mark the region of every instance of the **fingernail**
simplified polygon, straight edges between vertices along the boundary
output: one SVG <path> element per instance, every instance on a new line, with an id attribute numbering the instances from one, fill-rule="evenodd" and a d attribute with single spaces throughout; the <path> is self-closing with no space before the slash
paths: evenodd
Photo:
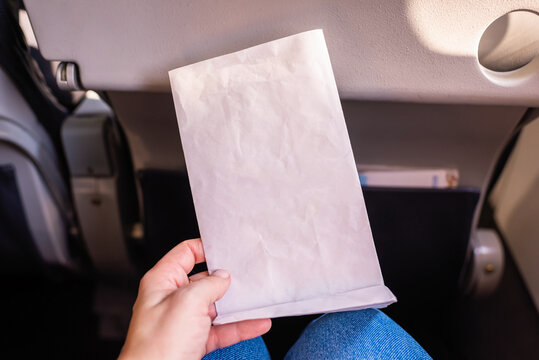
<path id="1" fill-rule="evenodd" d="M 213 275 L 224 279 L 228 279 L 230 276 L 230 274 L 225 270 L 220 269 L 215 271 L 211 274 Z"/>

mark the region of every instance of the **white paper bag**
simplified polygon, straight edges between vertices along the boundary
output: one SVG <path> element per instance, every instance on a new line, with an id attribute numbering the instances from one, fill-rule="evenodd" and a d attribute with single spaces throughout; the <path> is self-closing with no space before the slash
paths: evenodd
<path id="1" fill-rule="evenodd" d="M 226 295 L 216 303 L 218 315 L 214 323 L 219 324 L 247 319 L 307 314 L 386 306 L 397 299 L 384 285 L 372 238 L 357 171 L 322 30 L 313 30 L 169 71 L 180 133 L 196 212 L 209 270 L 226 269 L 231 273 L 232 282 Z"/>

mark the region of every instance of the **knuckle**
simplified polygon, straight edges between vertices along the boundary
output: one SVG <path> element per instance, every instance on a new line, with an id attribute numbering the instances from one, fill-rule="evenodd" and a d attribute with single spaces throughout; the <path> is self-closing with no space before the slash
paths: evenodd
<path id="1" fill-rule="evenodd" d="M 152 270 L 150 270 L 144 274 L 139 283 L 139 288 L 140 290 L 144 290 L 146 288 L 151 284 L 152 280 L 151 281 L 152 275 Z"/>

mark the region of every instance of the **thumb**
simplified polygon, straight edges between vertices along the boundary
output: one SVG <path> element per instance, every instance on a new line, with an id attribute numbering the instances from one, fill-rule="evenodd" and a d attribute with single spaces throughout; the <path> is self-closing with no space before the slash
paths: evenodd
<path id="1" fill-rule="evenodd" d="M 191 290 L 196 293 L 198 298 L 204 299 L 208 306 L 212 304 L 216 301 L 223 297 L 228 288 L 230 284 L 230 275 L 227 271 L 223 270 L 216 270 L 210 275 L 202 278 L 190 284 Z"/>

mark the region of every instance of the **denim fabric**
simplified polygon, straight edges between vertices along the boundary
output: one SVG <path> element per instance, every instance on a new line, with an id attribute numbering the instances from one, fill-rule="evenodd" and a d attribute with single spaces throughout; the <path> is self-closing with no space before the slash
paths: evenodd
<path id="1" fill-rule="evenodd" d="M 204 356 L 202 360 L 269 360 L 270 356 L 263 340 L 260 336 L 253 339 L 243 341 L 234 345 L 221 349 L 216 350 Z"/>
<path id="2" fill-rule="evenodd" d="M 326 314 L 315 320 L 306 328 L 298 340 L 286 355 L 285 360 L 308 359 L 314 360 L 329 359 L 432 359 L 411 336 L 382 312 L 376 309 L 368 309 L 366 310 Z"/>
<path id="3" fill-rule="evenodd" d="M 343 312 L 324 315 L 310 323 L 286 356 L 284 360 L 294 360 L 303 359 L 316 360 L 329 359 L 333 360 L 350 359 L 432 359 L 411 336 L 382 312 L 375 309 L 367 309 L 367 310 Z M 205 356 L 202 360 L 261 359 L 270 359 L 268 352 L 261 337 L 250 340 L 244 341 L 226 348 L 215 351 Z"/>

